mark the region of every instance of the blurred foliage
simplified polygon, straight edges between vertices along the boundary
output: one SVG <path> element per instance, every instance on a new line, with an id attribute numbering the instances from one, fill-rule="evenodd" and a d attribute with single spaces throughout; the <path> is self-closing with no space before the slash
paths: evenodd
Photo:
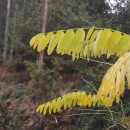
<path id="1" fill-rule="evenodd" d="M 60 64 L 56 64 L 55 60 L 54 60 L 50 67 L 45 65 L 39 67 L 39 65 L 37 63 L 31 62 L 26 61 L 25 63 L 27 67 L 27 69 L 30 75 L 31 80 L 30 81 L 30 85 L 36 89 L 36 88 L 40 88 L 44 89 L 45 88 L 47 90 L 51 89 L 52 86 L 54 82 L 55 81 L 59 83 L 61 82 L 59 81 L 63 78 L 59 75 L 61 74 L 59 73 L 62 69 L 62 67 L 60 67 Z"/>

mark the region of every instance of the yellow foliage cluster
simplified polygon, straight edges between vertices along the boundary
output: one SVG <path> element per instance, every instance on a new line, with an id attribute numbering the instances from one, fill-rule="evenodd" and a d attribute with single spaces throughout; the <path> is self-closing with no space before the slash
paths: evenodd
<path id="1" fill-rule="evenodd" d="M 62 108 L 66 109 L 77 105 L 86 107 L 87 106 L 89 107 L 97 105 L 98 106 L 112 106 L 113 102 L 116 100 L 117 104 L 120 100 L 120 96 L 123 96 L 125 88 L 126 80 L 125 82 L 125 77 L 126 77 L 128 85 L 129 90 L 130 88 L 130 51 L 129 53 L 130 47 L 130 35 L 122 33 L 123 32 L 113 30 L 111 29 L 99 29 L 92 27 L 88 30 L 87 34 L 85 29 L 81 28 L 78 28 L 75 32 L 73 29 L 69 29 L 65 31 L 61 30 L 57 31 L 56 33 L 52 32 L 50 32 L 46 34 L 41 33 L 33 37 L 30 42 L 30 47 L 31 45 L 34 49 L 37 47 L 38 52 L 45 49 L 47 47 L 48 47 L 47 51 L 48 55 L 52 54 L 52 53 L 55 49 L 57 53 L 62 55 L 65 54 L 72 55 L 73 59 L 80 57 L 86 57 L 89 59 L 90 56 L 94 56 L 96 57 L 105 54 L 109 57 L 112 55 L 116 55 L 120 57 L 116 63 L 109 68 L 103 79 L 98 91 L 97 90 L 97 94 L 93 95 L 89 94 L 88 95 L 84 92 L 76 92 L 70 93 L 68 94 L 41 105 L 37 108 L 36 112 L 39 112 L 44 114 L 49 113 L 49 114 L 54 113 L 61 110 Z"/>
<path id="2" fill-rule="evenodd" d="M 130 89 L 130 52 L 127 52 L 124 56 L 120 57 L 116 63 L 108 69 L 108 70 L 104 77 L 97 93 L 97 97 L 99 98 L 103 96 L 104 97 L 109 97 L 109 101 L 110 100 L 112 104 L 115 99 L 116 99 L 117 104 L 120 100 L 120 96 L 123 96 L 125 88 L 125 76 L 127 79 L 128 85 L 128 89 Z"/>
<path id="3" fill-rule="evenodd" d="M 84 107 L 88 106 L 89 107 L 93 106 L 94 107 L 97 103 L 98 108 L 100 106 L 110 106 L 109 100 L 108 98 L 104 98 L 103 96 L 99 99 L 101 100 L 97 100 L 97 99 L 96 95 L 94 95 L 88 94 L 87 96 L 86 92 L 83 91 L 83 92 L 78 91 L 80 92 L 67 93 L 69 94 L 62 96 L 64 97 L 60 97 L 57 99 L 55 99 L 51 101 L 44 104 L 39 105 L 36 111 L 37 112 L 43 113 L 45 116 L 48 112 L 50 115 L 53 111 L 53 113 L 60 111 L 62 107 L 63 108 L 66 109 L 72 107 L 77 106 L 75 105 L 82 107 L 82 106 Z"/>
<path id="4" fill-rule="evenodd" d="M 88 59 L 90 55 L 95 57 L 99 56 L 103 54 L 107 54 L 107 57 L 111 57 L 110 56 L 115 54 L 119 56 L 121 56 L 125 54 L 129 49 L 130 51 L 130 35 L 125 34 L 120 32 L 121 31 L 114 31 L 110 29 L 96 29 L 93 27 L 91 27 L 86 34 L 85 31 L 83 28 L 78 28 L 75 32 L 73 29 L 69 29 L 66 31 L 60 30 L 55 33 L 54 32 L 50 32 L 46 34 L 40 33 L 33 37 L 30 42 L 30 46 L 32 46 L 35 50 L 36 46 L 38 51 L 39 52 L 43 50 L 47 47 L 48 47 L 47 51 L 48 55 L 52 54 L 52 52 L 56 49 L 57 54 L 66 54 L 71 55 L 74 57 L 72 58 L 79 57 L 88 57 Z"/>

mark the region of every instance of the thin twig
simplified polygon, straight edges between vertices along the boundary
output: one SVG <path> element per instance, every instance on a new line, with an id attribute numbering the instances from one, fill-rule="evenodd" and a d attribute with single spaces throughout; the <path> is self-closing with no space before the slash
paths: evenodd
<path id="1" fill-rule="evenodd" d="M 115 121 L 116 123 L 120 125 L 124 128 L 128 130 L 130 129 L 128 128 L 119 122 L 117 121 Z"/>
<path id="2" fill-rule="evenodd" d="M 108 130 L 116 126 L 114 125 L 113 125 L 109 127 L 105 130 Z"/>
<path id="3" fill-rule="evenodd" d="M 94 27 L 98 30 L 103 30 L 108 28 L 99 28 L 95 27 L 95 26 L 84 19 L 84 22 L 85 21 L 90 24 L 90 25 Z M 83 28 L 85 30 L 89 30 L 89 28 L 87 27 L 79 27 L 75 28 L 71 28 L 71 29 L 76 30 L 80 28 Z M 111 31 L 115 32 L 116 31 L 118 30 L 111 29 Z M 55 31 L 49 31 L 51 32 L 55 32 L 55 33 L 59 31 L 59 30 Z M 66 31 L 69 29 L 64 29 L 66 30 L 61 30 L 63 31 L 67 32 Z M 121 34 L 125 35 L 126 33 L 121 32 Z M 50 33 L 48 32 L 44 33 L 42 34 L 45 34 Z M 81 18 L 82 19 L 83 21 L 83 18 Z M 128 35 L 128 34 L 127 33 L 127 35 Z"/>
<path id="4" fill-rule="evenodd" d="M 106 111 L 107 112 L 109 110 L 99 110 L 91 109 L 87 109 L 77 108 L 73 108 L 76 109 L 89 111 L 101 111 L 105 112 Z M 111 111 L 111 112 L 119 115 L 122 116 L 122 114 L 114 111 Z"/>
<path id="5" fill-rule="evenodd" d="M 106 116 L 110 115 L 106 113 L 97 113 L 91 112 L 93 113 L 86 113 L 74 114 L 68 115 L 56 116 L 55 117 L 62 117 L 66 116 L 69 117 L 73 116 L 86 115 L 101 115 L 99 114 L 108 115 Z M 50 115 L 53 116 L 54 117 L 54 115 Z"/>
<path id="6" fill-rule="evenodd" d="M 125 115 L 123 108 L 123 104 L 121 100 L 120 102 L 121 110 L 125 121 L 128 128 L 130 127 Z"/>
<path id="7" fill-rule="evenodd" d="M 91 23 L 85 19 L 81 17 L 79 18 L 81 19 L 89 24 L 93 27 L 97 29 L 99 29 Z"/>
<path id="8" fill-rule="evenodd" d="M 54 116 L 55 122 L 58 123 L 56 116 Z"/>
<path id="9" fill-rule="evenodd" d="M 82 80 L 83 80 L 91 86 L 93 87 L 93 88 L 96 92 L 97 94 L 97 89 L 93 86 L 95 85 L 93 85 L 89 82 L 86 80 L 81 76 Z"/>
<path id="10" fill-rule="evenodd" d="M 99 63 L 108 65 L 112 66 L 113 64 L 105 62 L 102 62 L 97 60 L 89 59 L 91 61 Z M 87 59 L 87 58 L 86 57 L 86 59 Z"/>
<path id="11" fill-rule="evenodd" d="M 113 64 L 105 62 L 99 61 L 100 60 L 89 59 L 89 61 L 90 61 L 102 64 L 107 65 L 108 65 L 112 66 Z M 76 58 L 88 60 L 88 59 L 84 57 L 80 57 L 73 55 L 70 56 L 75 56 Z M 56 50 L 55 48 L 54 50 Z"/>
<path id="12" fill-rule="evenodd" d="M 128 128 L 122 124 L 115 120 L 116 123 L 120 125 L 124 128 L 128 130 Z M 111 121 L 111 120 L 104 118 L 105 120 L 110 121 Z"/>
<path id="13" fill-rule="evenodd" d="M 106 107 L 108 110 L 110 114 L 110 118 L 114 124 L 117 129 L 118 130 L 119 130 L 119 129 L 115 121 L 111 111 L 108 107 Z"/>

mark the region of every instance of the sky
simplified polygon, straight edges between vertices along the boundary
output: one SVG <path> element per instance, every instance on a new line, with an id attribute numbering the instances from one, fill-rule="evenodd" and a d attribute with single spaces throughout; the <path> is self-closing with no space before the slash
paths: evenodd
<path id="1" fill-rule="evenodd" d="M 117 3 L 113 0 L 110 0 L 111 4 L 115 4 L 114 5 Z"/>
<path id="2" fill-rule="evenodd" d="M 117 4 L 118 3 L 122 0 L 105 0 L 108 2 L 112 12 L 114 13 L 120 11 L 115 8 Z M 130 0 L 124 0 L 125 3 L 120 5 L 122 6 L 120 7 L 126 7 L 128 1 L 129 3 L 130 1 Z"/>
<path id="3" fill-rule="evenodd" d="M 109 1 L 110 1 L 111 4 L 116 5 L 117 1 L 116 3 L 116 0 L 106 0 Z M 130 2 L 130 0 L 125 0 L 127 3 L 127 1 Z M 117 0 L 118 1 L 119 1 L 121 0 Z"/>

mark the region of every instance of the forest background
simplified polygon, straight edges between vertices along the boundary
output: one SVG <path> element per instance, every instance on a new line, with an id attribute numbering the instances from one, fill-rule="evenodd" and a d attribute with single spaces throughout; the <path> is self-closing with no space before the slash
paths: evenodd
<path id="1" fill-rule="evenodd" d="M 88 92 L 92 92 L 94 91 L 91 84 L 96 88 L 98 88 L 101 82 L 101 80 L 109 65 L 97 63 L 91 61 L 89 62 L 85 59 L 80 59 L 73 62 L 71 57 L 65 56 L 61 56 L 54 54 L 48 57 L 45 51 L 43 54 L 43 61 L 42 68 L 39 68 L 39 55 L 36 51 L 29 47 L 29 42 L 32 37 L 38 33 L 45 31 L 47 32 L 56 30 L 82 27 L 86 28 L 90 28 L 92 24 L 97 27 L 111 28 L 117 30 L 130 34 L 130 2 L 127 0 L 0 0 L 0 130 L 44 130 L 42 129 L 51 130 L 73 130 L 71 129 L 80 130 L 103 130 L 109 128 L 113 123 L 112 121 L 107 119 L 105 115 L 100 116 L 95 112 L 91 115 L 87 109 L 72 108 L 66 111 L 60 111 L 60 118 L 58 113 L 54 116 L 49 116 L 45 117 L 35 113 L 36 107 L 40 104 L 67 93 L 79 90 L 84 90 Z M 130 123 L 130 93 L 128 90 L 122 100 L 123 104 L 123 109 L 120 104 L 115 105 L 110 109 L 117 112 L 123 112 Z M 117 57 L 106 58 L 106 56 L 101 56 L 101 61 L 113 63 L 116 61 Z M 115 119 L 119 120 L 124 126 L 125 124 L 123 118 L 118 115 L 113 115 Z M 119 129 L 123 130 L 124 128 L 118 124 Z M 45 20 L 45 10 L 47 15 Z M 96 110 L 101 110 L 101 108 L 97 108 Z M 75 114 L 80 114 L 77 116 L 73 115 Z M 116 130 L 117 128 L 112 129 Z M 81 114 L 86 113 L 88 114 Z M 72 116 L 65 116 L 70 115 Z"/>

